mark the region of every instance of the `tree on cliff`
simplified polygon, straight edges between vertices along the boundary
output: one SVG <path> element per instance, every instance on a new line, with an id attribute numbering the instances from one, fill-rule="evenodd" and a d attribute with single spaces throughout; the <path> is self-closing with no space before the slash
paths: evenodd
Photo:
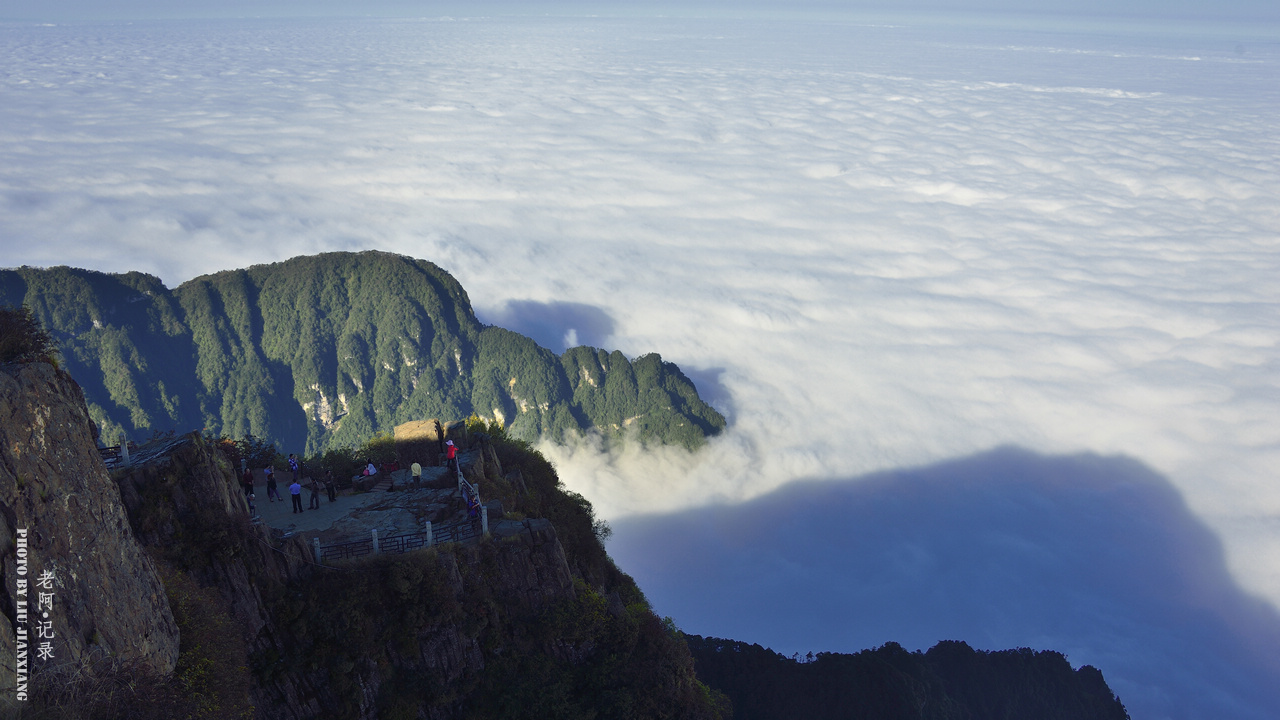
<path id="1" fill-rule="evenodd" d="M 27 306 L 13 307 L 0 306 L 0 363 L 44 361 L 57 365 L 57 344 L 49 334 L 37 320 L 31 310 Z"/>

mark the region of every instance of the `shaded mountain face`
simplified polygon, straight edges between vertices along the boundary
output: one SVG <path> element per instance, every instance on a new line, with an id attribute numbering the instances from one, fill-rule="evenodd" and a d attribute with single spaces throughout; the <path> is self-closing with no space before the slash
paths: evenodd
<path id="1" fill-rule="evenodd" d="M 0 623 L 0 704 L 12 713 L 15 686 L 42 679 L 39 673 L 91 664 L 97 658 L 108 657 L 133 666 L 140 673 L 171 674 L 179 655 L 179 634 L 154 563 L 132 532 L 124 506 L 94 447 L 93 431 L 78 386 L 45 362 L 0 365 L 0 606 L 6 619 Z M 51 638 L 52 655 L 38 655 L 39 637 Z M 38 631 L 43 620 L 52 635 Z"/>
<path id="2" fill-rule="evenodd" d="M 977 651 L 960 641 L 942 641 L 926 652 L 908 652 L 895 642 L 853 654 L 830 653 L 810 654 L 806 659 L 788 658 L 756 644 L 693 635 L 686 637 L 700 679 L 731 699 L 735 720 L 820 720 L 855 717 L 865 720 L 895 719 L 948 720 L 967 718 L 1038 718 L 1042 720 L 1129 720 L 1129 714 L 1096 668 L 1086 665 L 1074 670 L 1062 653 L 1024 648 L 992 652 Z"/>
<path id="3" fill-rule="evenodd" d="M 408 420 L 476 415 L 503 420 L 514 437 L 561 439 L 566 432 L 598 431 L 617 438 L 632 432 L 642 440 L 696 447 L 725 427 L 724 418 L 699 398 L 695 387 L 677 367 L 653 354 L 630 360 L 620 353 L 576 346 L 557 356 L 525 336 L 478 322 L 462 285 L 431 262 L 378 252 L 324 254 L 199 277 L 170 290 L 158 278 L 140 273 L 108 274 L 68 267 L 0 269 L 0 304 L 28 306 L 60 343 L 67 368 L 84 389 L 91 415 L 108 443 L 172 429 L 241 437 L 250 434 L 310 454 L 335 446 L 353 445 Z"/>
<path id="4" fill-rule="evenodd" d="M 960 639 L 984 649 L 1023 647 L 1051 648 L 1100 669 L 1135 718 L 1275 720 L 1280 714 L 1280 612 L 1242 589 L 1230 570 L 1220 541 L 1196 515 L 1170 481 L 1144 464 L 1123 456 L 1043 455 L 1011 446 L 955 460 L 845 479 L 795 482 L 745 503 L 613 520 L 609 554 L 641 584 L 657 611 L 702 634 L 747 638 L 786 653 L 825 650 L 849 652 L 894 641 L 912 649 L 925 648 L 943 638 Z M 973 717 L 1046 717 L 1033 713 L 985 713 Z"/>

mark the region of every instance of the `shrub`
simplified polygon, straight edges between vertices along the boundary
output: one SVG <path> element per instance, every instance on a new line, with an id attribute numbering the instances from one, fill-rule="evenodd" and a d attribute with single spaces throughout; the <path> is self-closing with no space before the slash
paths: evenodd
<path id="1" fill-rule="evenodd" d="M 304 465 L 322 478 L 326 472 L 332 472 L 335 480 L 339 487 L 349 487 L 351 483 L 351 478 L 359 473 L 364 467 L 364 456 L 359 455 L 359 450 L 351 448 L 334 448 L 324 452 L 323 455 L 315 455 L 304 459 Z"/>
<path id="2" fill-rule="evenodd" d="M 220 608 L 222 604 L 215 591 L 200 587 L 188 575 L 161 565 L 161 575 L 173 614 L 180 631 L 180 653 L 173 677 L 188 705 L 191 720 L 240 718 L 246 720 L 253 718 L 253 708 L 249 699 L 250 676 L 248 668 L 248 652 L 241 635 L 230 616 Z"/>
<path id="3" fill-rule="evenodd" d="M 392 462 L 396 460 L 394 434 L 390 432 L 377 432 L 365 444 L 359 451 L 365 458 L 370 459 L 376 464 L 380 465 L 385 462 Z"/>
<path id="4" fill-rule="evenodd" d="M 116 720 L 122 718 L 133 720 L 166 720 L 193 717 L 192 708 L 174 676 L 162 676 L 139 661 L 124 661 L 109 657 L 99 657 L 80 663 L 67 663 L 44 671 L 33 678 L 30 700 L 22 707 L 9 706 L 0 716 L 8 720 Z"/>
<path id="5" fill-rule="evenodd" d="M 243 460 L 251 468 L 263 468 L 269 465 L 275 466 L 281 457 L 274 443 L 256 437 L 251 434 L 241 439 L 235 440 L 224 436 L 216 438 L 206 437 L 206 442 L 215 446 L 225 454 L 238 474 Z"/>
<path id="6" fill-rule="evenodd" d="M 367 463 L 371 461 L 379 467 L 386 462 L 394 462 L 397 458 L 393 433 L 381 432 L 375 434 L 362 445 L 358 447 L 336 447 L 328 449 L 324 453 L 310 456 L 303 460 L 304 469 L 321 478 L 327 470 L 332 472 L 338 487 L 347 488 L 351 486 L 351 478 L 362 473 Z"/>
<path id="7" fill-rule="evenodd" d="M 57 366 L 58 345 L 35 317 L 32 311 L 27 306 L 15 307 L 0 306 L 0 363 L 44 361 Z"/>
<path id="8" fill-rule="evenodd" d="M 496 419 L 492 420 L 488 420 L 473 413 L 471 416 L 467 417 L 464 421 L 468 436 L 472 436 L 478 433 L 483 433 L 487 434 L 496 440 L 506 440 L 507 436 L 506 429 L 502 422 Z"/>

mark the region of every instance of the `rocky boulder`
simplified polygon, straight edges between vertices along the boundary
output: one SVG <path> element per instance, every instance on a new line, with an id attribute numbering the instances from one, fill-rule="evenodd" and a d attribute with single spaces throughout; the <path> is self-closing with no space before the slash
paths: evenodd
<path id="1" fill-rule="evenodd" d="M 439 466 L 444 450 L 445 431 L 439 420 L 432 419 L 402 423 L 394 428 L 394 438 L 397 457 L 406 468 L 411 462 L 417 462 L 424 466 Z"/>

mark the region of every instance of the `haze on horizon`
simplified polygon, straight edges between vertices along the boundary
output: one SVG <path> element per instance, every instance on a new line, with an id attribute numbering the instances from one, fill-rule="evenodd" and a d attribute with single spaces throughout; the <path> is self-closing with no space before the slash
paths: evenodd
<path id="1" fill-rule="evenodd" d="M 1124 0 L 1116 3 L 1103 0 L 822 0 L 787 2 L 779 0 L 700 0 L 691 4 L 664 0 L 545 0 L 529 3 L 512 0 L 371 0 L 362 3 L 349 0 L 229 0 L 216 4 L 178 0 L 3 0 L 0 4 L 0 20 L 28 20 L 71 22 L 155 19 L 349 17 L 413 17 L 455 15 L 474 17 L 495 15 L 730 16 L 744 17 L 785 15 L 827 18 L 859 14 L 907 16 L 920 13 L 977 14 L 1019 14 L 1072 17 L 1131 18 L 1160 23 L 1173 19 L 1206 19 L 1218 21 L 1280 21 L 1280 8 L 1266 0 Z"/>
<path id="2" fill-rule="evenodd" d="M 1222 539 L 1234 581 L 1280 607 L 1280 357 L 1280 129 L 1280 37 L 1270 23 L 1278 12 L 1267 3 L 1181 3 L 1144 21 L 1153 4 L 1071 6 L 1115 14 L 1071 24 L 1047 4 L 920 3 L 920 20 L 885 22 L 874 5 L 811 4 L 794 20 L 777 18 L 781 4 L 708 3 L 673 19 L 657 4 L 546 4 L 548 18 L 494 4 L 360 4 L 358 13 L 416 18 L 40 25 L 199 14 L 196 4 L 0 3 L 0 26 L 0 242 L 5 266 L 70 264 L 107 271 L 145 270 L 174 285 L 199 274 L 329 250 L 383 249 L 435 261 L 462 281 L 483 319 L 528 330 L 557 352 L 568 338 L 636 354 L 655 350 L 687 371 L 732 424 L 703 454 L 547 447 L 566 479 L 611 519 L 744 502 L 806 479 L 845 485 L 870 473 L 926 467 L 1010 445 L 1045 454 L 1088 452 L 1136 459 L 1173 484 L 1193 513 Z M 254 3 L 255 15 L 357 15 L 356 5 Z M 940 13 L 964 9 L 988 13 L 965 23 Z M 1025 13 L 1007 24 L 992 19 L 1000 10 Z M 1225 22 L 1180 24 L 1170 14 Z M 218 16 L 249 14 L 230 2 Z"/>

